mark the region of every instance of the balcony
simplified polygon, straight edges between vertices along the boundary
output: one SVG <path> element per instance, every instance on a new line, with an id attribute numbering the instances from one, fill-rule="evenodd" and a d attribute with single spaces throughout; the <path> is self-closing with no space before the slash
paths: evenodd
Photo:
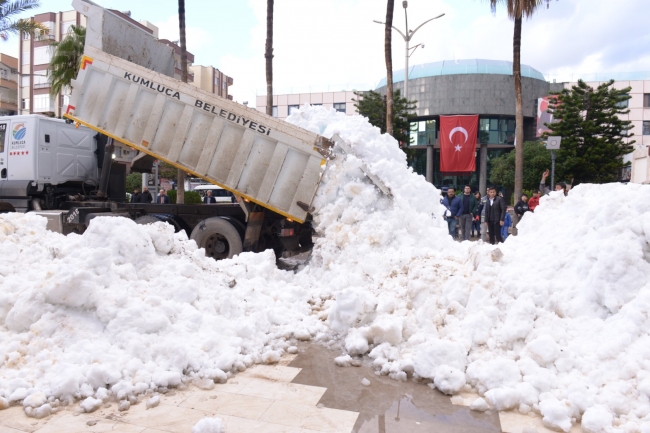
<path id="1" fill-rule="evenodd" d="M 40 83 L 38 84 L 34 84 L 34 89 L 42 89 L 51 87 L 51 84 L 49 83 Z"/>

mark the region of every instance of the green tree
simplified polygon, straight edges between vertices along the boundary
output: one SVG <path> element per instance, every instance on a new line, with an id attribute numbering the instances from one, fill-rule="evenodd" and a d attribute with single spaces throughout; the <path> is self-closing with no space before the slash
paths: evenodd
<path id="1" fill-rule="evenodd" d="M 39 33 L 47 34 L 49 30 L 41 24 L 31 20 L 23 20 L 25 19 L 14 20 L 13 17 L 25 11 L 40 7 L 40 0 L 0 0 L 0 39 L 7 40 L 10 34 L 17 34 L 21 32 L 33 35 Z"/>
<path id="2" fill-rule="evenodd" d="M 557 162 L 564 177 L 568 179 L 573 178 L 573 184 L 586 182 L 601 183 L 616 181 L 620 169 L 631 164 L 623 161 L 623 156 L 633 151 L 634 140 L 626 141 L 633 135 L 629 133 L 633 126 L 631 121 L 619 119 L 619 115 L 625 115 L 629 113 L 626 102 L 629 98 L 630 87 L 620 90 L 613 88 L 614 80 L 602 84 L 594 89 L 581 80 L 577 84 L 554 95 L 550 104 L 549 110 L 553 115 L 556 122 L 547 125 L 552 132 L 546 135 L 562 136 L 561 148 L 557 153 Z"/>
<path id="3" fill-rule="evenodd" d="M 524 132 L 523 99 L 521 81 L 521 65 L 520 61 L 522 22 L 523 17 L 530 18 L 537 9 L 546 0 L 488 0 L 494 12 L 498 3 L 505 3 L 507 7 L 507 12 L 509 17 L 514 20 L 513 49 L 513 74 L 516 100 L 515 101 L 516 106 L 515 117 L 516 122 L 515 141 L 515 160 L 514 187 L 515 197 L 521 197 L 524 174 L 524 156 L 523 152 Z"/>
<path id="4" fill-rule="evenodd" d="M 355 106 L 358 110 L 359 114 L 368 118 L 370 123 L 380 129 L 382 133 L 386 133 L 386 117 L 387 105 L 386 98 L 377 92 L 371 90 L 366 92 L 354 92 L 358 99 L 353 99 Z M 401 97 L 401 93 L 398 88 L 393 95 L 393 132 L 392 136 L 403 146 L 408 146 L 410 138 L 409 132 L 410 126 L 410 121 L 416 116 L 409 114 L 409 110 L 415 110 L 416 101 L 407 101 L 406 98 Z"/>
<path id="5" fill-rule="evenodd" d="M 135 188 L 141 189 L 142 185 L 142 174 L 140 173 L 132 173 L 126 176 L 126 190 L 128 193 L 132 193 Z"/>
<path id="6" fill-rule="evenodd" d="M 523 185 L 523 189 L 530 190 L 536 190 L 539 186 L 540 179 L 544 170 L 550 167 L 551 161 L 550 153 L 541 142 L 525 142 L 523 146 L 524 170 Z M 514 180 L 515 176 L 516 157 L 515 152 L 510 152 L 490 160 L 490 182 L 496 185 L 502 185 L 509 189 L 513 189 L 515 184 Z M 514 197 L 520 197 L 521 195 Z"/>
<path id="7" fill-rule="evenodd" d="M 185 204 L 201 204 L 203 203 L 201 195 L 196 191 L 185 191 Z M 177 200 L 177 190 L 167 190 L 167 194 L 170 198 L 170 203 L 176 204 Z"/>
<path id="8" fill-rule="evenodd" d="M 47 70 L 47 75 L 51 83 L 50 91 L 51 95 L 57 95 L 70 85 L 71 81 L 77 76 L 83 55 L 86 35 L 86 29 L 80 26 L 72 25 L 67 34 L 60 42 L 51 42 L 51 48 L 53 51 L 53 55 Z"/>

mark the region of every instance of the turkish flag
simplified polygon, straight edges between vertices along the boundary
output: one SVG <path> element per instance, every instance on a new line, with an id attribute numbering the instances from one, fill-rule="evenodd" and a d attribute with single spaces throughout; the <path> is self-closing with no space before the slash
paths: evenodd
<path id="1" fill-rule="evenodd" d="M 440 171 L 444 173 L 470 173 L 476 170 L 476 158 L 475 154 L 476 150 L 479 115 L 458 115 L 456 116 L 440 116 Z"/>

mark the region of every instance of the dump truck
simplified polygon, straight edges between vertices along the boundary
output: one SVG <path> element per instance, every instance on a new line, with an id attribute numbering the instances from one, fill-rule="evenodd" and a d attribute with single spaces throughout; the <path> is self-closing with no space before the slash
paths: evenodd
<path id="1" fill-rule="evenodd" d="M 352 152 L 351 146 L 339 137 L 329 139 L 175 79 L 173 51 L 150 34 L 111 12 L 87 0 L 73 0 L 73 8 L 87 16 L 87 32 L 84 53 L 78 75 L 72 82 L 72 93 L 64 116 L 79 131 L 94 131 L 94 139 L 82 153 L 91 156 L 73 180 L 46 179 L 39 173 L 41 152 L 34 151 L 25 157 L 36 169 L 16 180 L 10 166 L 8 172 L 14 185 L 20 184 L 11 197 L 0 194 L 0 210 L 11 210 L 11 202 L 23 204 L 20 210 L 36 212 L 48 218 L 48 228 L 64 233 L 83 232 L 93 218 L 100 216 L 127 217 L 144 224 L 160 221 L 171 224 L 178 231 L 183 230 L 214 259 L 230 258 L 243 251 L 261 251 L 272 247 L 277 254 L 291 255 L 312 248 L 312 203 L 336 142 L 345 152 Z M 239 199 L 237 204 L 196 205 L 126 203 L 124 197 L 126 172 L 116 172 L 113 160 L 116 145 L 125 145 L 138 152 L 131 167 L 150 170 L 152 160 L 163 161 L 234 194 Z M 46 130 L 34 128 L 32 142 L 34 150 L 48 140 Z M 368 176 L 383 192 L 390 193 L 379 179 L 368 172 Z M 6 123 L 6 128 L 14 128 L 13 123 Z"/>

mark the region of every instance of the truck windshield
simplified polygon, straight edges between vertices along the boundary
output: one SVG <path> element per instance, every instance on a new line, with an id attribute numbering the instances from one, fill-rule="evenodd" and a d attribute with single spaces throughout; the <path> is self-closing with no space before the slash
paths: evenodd
<path id="1" fill-rule="evenodd" d="M 4 152 L 5 144 L 6 126 L 8 126 L 4 123 L 0 123 L 0 153 L 2 153 Z"/>

